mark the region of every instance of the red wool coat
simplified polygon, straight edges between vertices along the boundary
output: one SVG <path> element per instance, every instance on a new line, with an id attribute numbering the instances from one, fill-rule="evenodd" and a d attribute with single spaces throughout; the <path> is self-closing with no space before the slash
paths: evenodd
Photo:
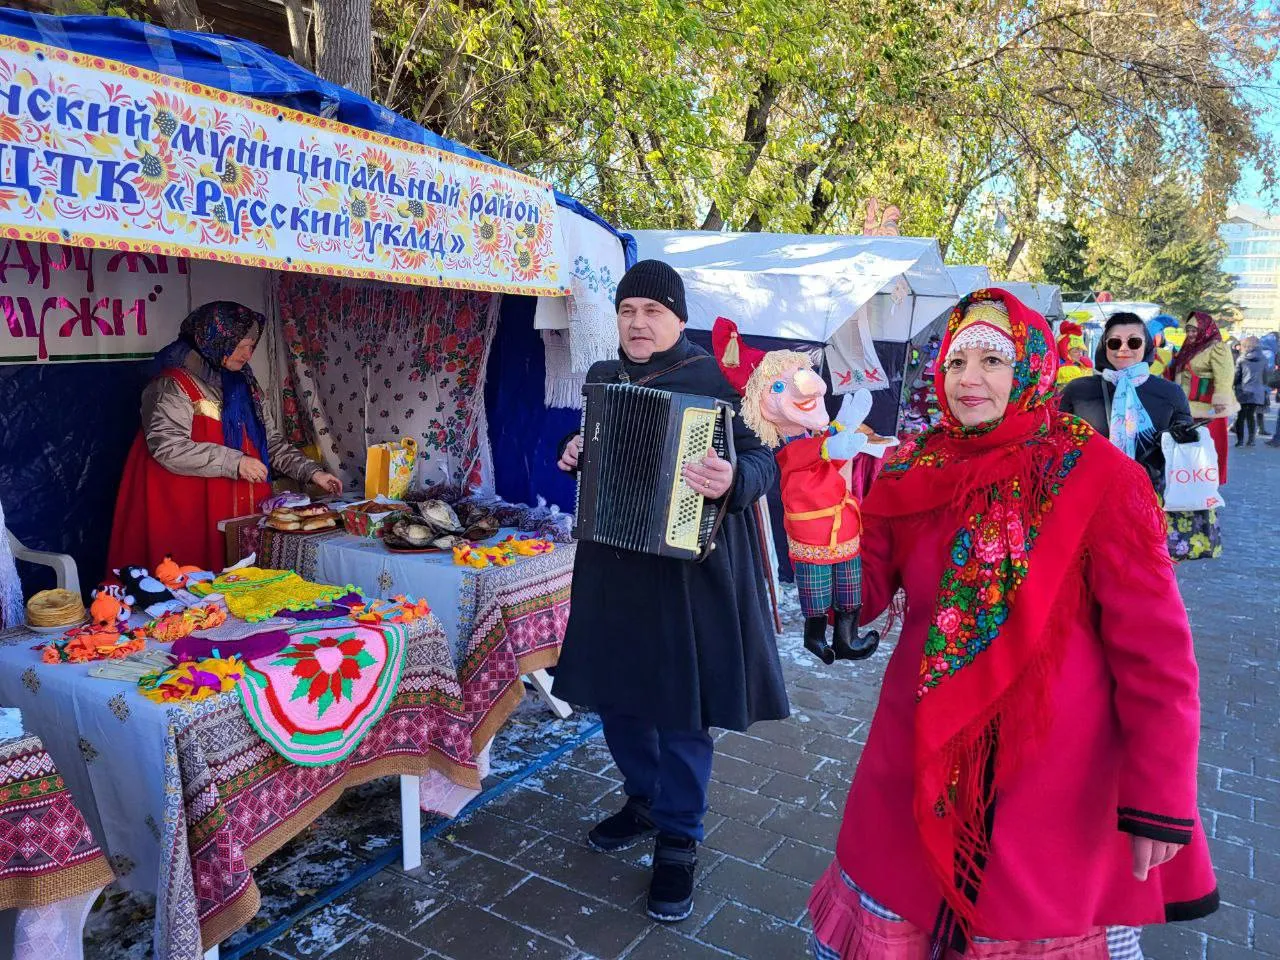
<path id="1" fill-rule="evenodd" d="M 1215 910 L 1219 897 L 1196 801 L 1199 728 L 1198 671 L 1186 612 L 1170 564 L 1136 562 L 1117 532 L 1131 523 L 1130 490 L 1147 479 L 1136 468 L 1120 472 L 1086 530 L 1083 562 L 1068 574 L 1060 600 L 1065 654 L 1050 687 L 1054 714 L 1046 735 L 996 799 L 991 853 L 978 900 L 979 936 L 1015 940 L 1077 936 L 1098 926 L 1148 924 L 1197 918 Z M 913 820 L 913 757 L 915 700 L 922 655 L 952 530 L 912 518 L 892 521 L 874 517 L 863 532 L 864 623 L 881 615 L 900 586 L 908 597 L 900 640 L 890 659 L 876 713 L 855 774 L 837 844 L 839 864 L 868 894 L 921 929 L 932 930 L 942 899 Z M 1141 883 L 1132 874 L 1131 833 L 1188 844 Z M 1048 524 L 1078 522 L 1078 517 L 1049 515 L 1044 541 L 1054 543 Z"/>
<path id="2" fill-rule="evenodd" d="M 862 524 L 856 500 L 851 495 L 842 469 L 849 463 L 845 460 L 825 460 L 822 455 L 822 444 L 830 434 L 829 430 L 818 435 L 791 440 L 777 450 L 776 455 L 781 473 L 781 497 L 784 508 L 784 528 L 788 536 L 790 557 L 794 561 L 828 566 L 859 555 Z"/>

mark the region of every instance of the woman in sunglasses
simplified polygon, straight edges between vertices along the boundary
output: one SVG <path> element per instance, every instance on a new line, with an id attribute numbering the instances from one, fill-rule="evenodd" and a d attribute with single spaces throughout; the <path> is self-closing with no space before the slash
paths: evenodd
<path id="1" fill-rule="evenodd" d="M 1060 401 L 1062 411 L 1078 416 L 1144 467 L 1157 493 L 1163 493 L 1165 464 L 1159 434 L 1169 432 L 1177 442 L 1196 442 L 1197 436 L 1186 394 L 1174 382 L 1151 375 L 1149 366 L 1154 358 L 1154 343 L 1145 324 L 1134 313 L 1120 312 L 1109 317 L 1094 358 L 1100 375 L 1075 379 L 1064 388 Z"/>

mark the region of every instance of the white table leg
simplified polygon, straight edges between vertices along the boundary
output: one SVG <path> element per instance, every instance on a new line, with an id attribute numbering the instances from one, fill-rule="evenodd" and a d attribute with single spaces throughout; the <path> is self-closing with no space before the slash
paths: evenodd
<path id="1" fill-rule="evenodd" d="M 219 960 L 220 952 L 220 946 L 216 944 L 204 952 L 204 960 Z"/>
<path id="2" fill-rule="evenodd" d="M 422 865 L 420 799 L 420 776 L 400 775 L 400 785 L 401 817 L 402 825 L 402 868 L 408 872 Z"/>
<path id="3" fill-rule="evenodd" d="M 526 675 L 528 679 L 541 698 L 559 719 L 567 719 L 573 712 L 569 704 L 553 695 L 551 691 L 552 685 L 552 679 L 543 668 Z"/>

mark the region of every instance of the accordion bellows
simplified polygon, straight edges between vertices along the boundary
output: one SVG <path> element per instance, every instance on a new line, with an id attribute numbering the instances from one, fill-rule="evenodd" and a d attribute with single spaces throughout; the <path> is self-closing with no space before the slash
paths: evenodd
<path id="1" fill-rule="evenodd" d="M 628 550 L 683 559 L 698 559 L 711 550 L 725 504 L 708 500 L 686 485 L 680 469 L 687 463 L 703 458 L 711 448 L 731 463 L 735 461 L 731 431 L 732 406 L 718 399 L 622 384 L 590 384 L 584 387 L 583 441 L 578 486 L 575 535 L 577 539 Z"/>

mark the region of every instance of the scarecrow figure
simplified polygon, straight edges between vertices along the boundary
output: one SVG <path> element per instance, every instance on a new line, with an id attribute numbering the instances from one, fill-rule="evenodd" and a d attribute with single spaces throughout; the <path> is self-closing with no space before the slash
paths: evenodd
<path id="1" fill-rule="evenodd" d="M 1085 341 L 1083 328 L 1077 323 L 1070 321 L 1064 321 L 1059 324 L 1057 344 L 1060 361 L 1056 384 L 1060 388 L 1073 380 L 1093 373 L 1093 365 L 1087 355 L 1087 346 Z"/>
<path id="2" fill-rule="evenodd" d="M 857 628 L 861 603 L 860 512 L 851 492 L 851 460 L 862 451 L 879 457 L 896 440 L 879 437 L 861 423 L 871 407 L 871 394 L 864 390 L 845 397 L 837 421 L 830 421 L 824 403 L 826 387 L 807 354 L 789 350 L 765 352 L 741 342 L 735 323 L 719 317 L 712 330 L 713 350 L 726 378 L 743 396 L 742 417 L 763 443 L 774 450 L 779 465 L 785 529 L 805 620 L 804 647 L 829 665 L 836 659 L 860 660 L 871 656 L 879 644 L 879 632 L 872 630 L 860 635 Z M 834 619 L 834 638 L 829 644 L 825 628 Z"/>

